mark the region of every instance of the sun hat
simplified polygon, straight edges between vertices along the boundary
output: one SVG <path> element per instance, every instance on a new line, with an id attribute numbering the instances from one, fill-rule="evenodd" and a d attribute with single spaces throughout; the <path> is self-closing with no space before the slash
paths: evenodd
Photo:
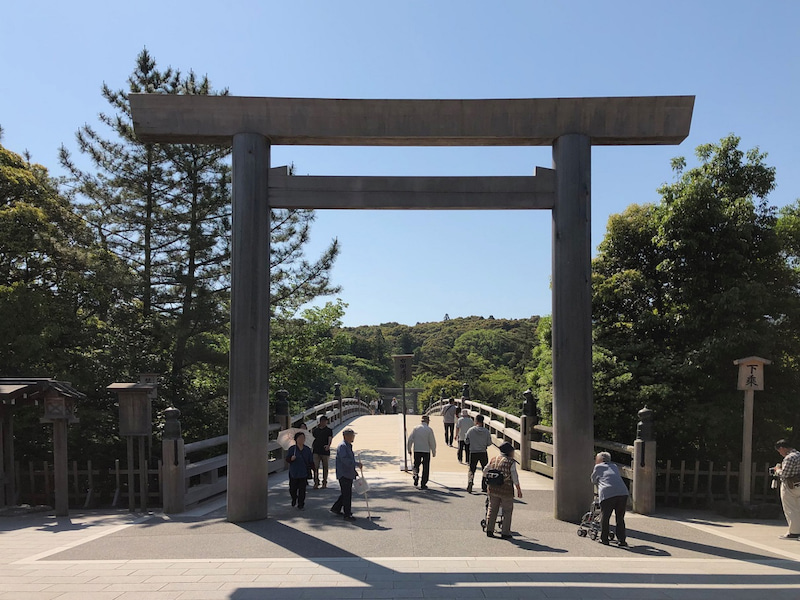
<path id="1" fill-rule="evenodd" d="M 514 448 L 512 444 L 509 442 L 504 442 L 503 444 L 499 446 L 499 450 L 502 454 L 506 455 L 510 454 L 514 452 Z"/>

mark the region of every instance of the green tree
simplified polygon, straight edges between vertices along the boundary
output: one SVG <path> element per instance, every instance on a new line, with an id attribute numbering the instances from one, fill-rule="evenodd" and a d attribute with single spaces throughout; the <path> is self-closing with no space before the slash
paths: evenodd
<path id="1" fill-rule="evenodd" d="M 777 230 L 776 212 L 765 199 L 774 186 L 775 169 L 765 164 L 766 155 L 755 149 L 743 154 L 734 135 L 696 148 L 700 166 L 687 170 L 684 158 L 673 161 L 678 180 L 660 188 L 661 201 L 656 205 L 634 206 L 610 219 L 608 231 L 593 262 L 596 358 L 606 367 L 605 377 L 595 379 L 596 429 L 622 440 L 632 435 L 636 412 L 645 404 L 657 411 L 658 428 L 665 452 L 688 458 L 697 456 L 736 460 L 741 422 L 741 393 L 735 391 L 734 359 L 756 354 L 773 358 L 777 382 L 788 376 L 783 358 L 796 350 L 787 334 L 796 313 L 796 274 L 788 267 Z M 783 412 L 787 410 L 789 388 L 771 390 L 772 401 L 760 412 L 757 433 L 765 440 L 775 435 Z"/>
<path id="2" fill-rule="evenodd" d="M 92 232 L 74 211 L 44 167 L 30 162 L 0 146 L 0 315 L 0 375 L 10 377 L 45 375 L 72 382 L 78 389 L 92 392 L 110 382 L 102 380 L 109 370 L 109 350 L 115 346 L 119 332 L 113 324 L 114 319 L 128 309 L 119 285 L 128 275 L 124 266 L 97 243 Z M 86 458 L 90 444 L 97 442 L 101 451 L 114 441 L 114 425 L 107 405 L 94 396 L 81 403 L 80 412 L 85 432 L 71 451 L 76 458 Z M 43 458 L 48 450 L 46 435 L 38 422 L 39 410 L 22 412 L 16 424 L 18 457 Z"/>
<path id="3" fill-rule="evenodd" d="M 208 78 L 167 68 L 161 71 L 146 49 L 138 55 L 126 89 L 114 90 L 103 84 L 102 94 L 112 111 L 100 115 L 101 131 L 87 124 L 77 134 L 79 150 L 91 159 L 96 172 L 82 171 L 62 147 L 61 162 L 69 170 L 75 196 L 80 202 L 85 219 L 92 224 L 105 247 L 128 263 L 137 275 L 129 292 L 140 308 L 137 319 L 129 324 L 134 334 L 126 345 L 128 362 L 117 377 L 130 377 L 140 370 L 163 372 L 164 384 L 160 392 L 166 401 L 182 409 L 187 438 L 218 419 L 221 403 L 227 392 L 227 339 L 229 324 L 230 220 L 230 149 L 205 145 L 141 143 L 135 135 L 127 96 L 132 93 L 200 95 L 228 94 L 226 90 L 214 91 Z M 271 211 L 271 312 L 274 322 L 293 319 L 299 308 L 319 296 L 338 291 L 330 282 L 329 273 L 339 249 L 335 239 L 318 260 L 309 261 L 304 254 L 314 216 L 312 211 Z M 295 330 L 289 324 L 273 326 L 274 335 L 291 335 Z M 289 339 L 276 348 L 292 346 Z M 275 363 L 282 364 L 278 354 Z"/>

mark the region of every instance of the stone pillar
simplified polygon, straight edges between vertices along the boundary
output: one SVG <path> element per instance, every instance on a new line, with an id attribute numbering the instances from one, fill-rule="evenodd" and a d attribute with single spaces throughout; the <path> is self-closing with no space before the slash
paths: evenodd
<path id="1" fill-rule="evenodd" d="M 589 478 L 593 464 L 593 427 L 591 343 L 591 227 L 590 204 L 591 176 L 591 144 L 588 135 L 568 134 L 558 138 L 553 145 L 553 161 L 556 172 L 556 199 L 552 214 L 553 223 L 552 310 L 554 464 L 554 517 L 560 520 L 578 522 L 592 498 L 592 488 Z"/>
<path id="2" fill-rule="evenodd" d="M 162 442 L 162 470 L 164 479 L 163 488 L 163 510 L 165 514 L 177 514 L 185 511 L 185 502 L 186 482 L 184 441 L 181 434 L 181 425 L 179 419 L 180 411 L 173 407 L 165 409 L 165 424 Z"/>
<path id="3" fill-rule="evenodd" d="M 259 134 L 239 133 L 232 138 L 232 233 L 231 266 L 231 320 L 229 398 L 229 423 L 227 517 L 233 523 L 267 518 L 269 389 L 269 280 L 270 218 L 268 199 L 268 175 L 270 163 L 270 147 L 266 138 Z"/>

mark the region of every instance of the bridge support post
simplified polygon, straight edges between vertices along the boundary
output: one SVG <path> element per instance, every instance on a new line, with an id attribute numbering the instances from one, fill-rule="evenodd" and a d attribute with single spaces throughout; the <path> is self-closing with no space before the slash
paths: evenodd
<path id="1" fill-rule="evenodd" d="M 592 491 L 589 479 L 593 463 L 593 428 L 591 342 L 591 214 L 590 210 L 591 170 L 591 140 L 586 134 L 566 134 L 557 138 L 553 146 L 553 161 L 556 172 L 556 199 L 552 214 L 553 225 L 552 310 L 554 464 L 554 517 L 560 520 L 578 522 L 591 500 Z"/>
<path id="2" fill-rule="evenodd" d="M 177 514 L 185 511 L 186 477 L 184 441 L 181 435 L 181 427 L 179 419 L 180 411 L 173 406 L 165 410 L 165 426 L 162 440 L 163 498 L 163 510 L 165 514 Z"/>
<path id="3" fill-rule="evenodd" d="M 528 424 L 529 418 L 527 415 L 523 414 L 520 418 L 521 419 L 520 432 L 520 464 L 522 469 L 527 471 L 531 470 L 531 435 L 530 428 Z"/>

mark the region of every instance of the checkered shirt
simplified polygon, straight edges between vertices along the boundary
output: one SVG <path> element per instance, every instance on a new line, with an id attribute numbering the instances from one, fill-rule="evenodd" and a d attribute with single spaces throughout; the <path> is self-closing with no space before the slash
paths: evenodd
<path id="1" fill-rule="evenodd" d="M 796 477 L 800 476 L 800 452 L 793 449 L 790 453 L 785 456 L 781 464 L 781 479 L 784 480 L 791 477 Z"/>

